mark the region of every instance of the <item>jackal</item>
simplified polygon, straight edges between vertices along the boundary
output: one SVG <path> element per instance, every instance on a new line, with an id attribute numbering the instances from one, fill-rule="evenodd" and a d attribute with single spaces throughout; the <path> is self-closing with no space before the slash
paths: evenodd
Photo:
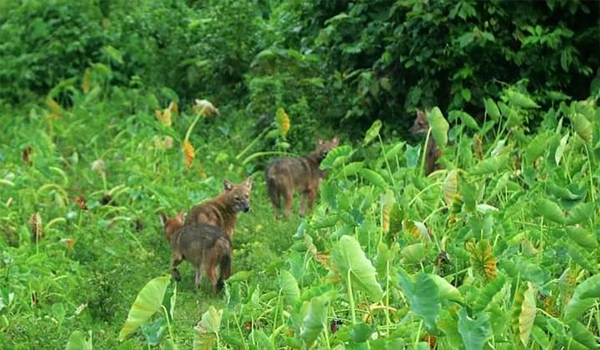
<path id="1" fill-rule="evenodd" d="M 284 214 L 286 218 L 290 218 L 294 192 L 297 191 L 301 193 L 300 216 L 306 215 L 306 207 L 308 204 L 308 211 L 312 210 L 321 180 L 326 177 L 326 172 L 319 169 L 321 161 L 325 158 L 329 151 L 338 146 L 340 140 L 336 137 L 329 141 L 317 140 L 317 149 L 306 156 L 300 157 L 293 157 L 279 158 L 272 161 L 267 167 L 265 175 L 268 190 L 268 194 L 275 210 L 275 219 L 278 220 L 281 208 L 281 196 L 283 196 L 285 201 Z"/>
<path id="2" fill-rule="evenodd" d="M 430 135 L 428 142 L 426 146 L 425 165 L 425 175 L 428 175 L 434 171 L 442 168 L 442 166 L 437 164 L 437 161 L 441 155 L 441 152 L 434 139 L 432 135 Z M 429 130 L 429 126 L 425 112 L 421 110 L 417 110 L 417 116 L 411 128 L 409 129 L 412 135 L 426 134 Z"/>
<path id="3" fill-rule="evenodd" d="M 183 211 L 176 216 L 172 218 L 160 213 L 166 237 L 169 241 L 173 251 L 172 274 L 174 279 L 179 281 L 181 278 L 177 267 L 184 259 L 194 265 L 196 273 L 195 278 L 195 284 L 199 286 L 201 279 L 201 268 L 204 267 L 206 276 L 209 278 L 216 292 L 218 292 L 222 289 L 224 282 L 231 274 L 232 249 L 229 237 L 220 229 L 214 226 L 202 223 L 192 223 L 188 225 L 184 225 Z M 218 264 L 220 268 L 220 275 L 217 280 L 216 268 Z"/>
<path id="4" fill-rule="evenodd" d="M 186 217 L 185 224 L 187 225 L 191 223 L 204 223 L 216 226 L 225 232 L 231 239 L 236 223 L 238 212 L 248 212 L 250 209 L 250 199 L 252 184 L 252 178 L 250 177 L 240 184 L 234 184 L 227 180 L 223 181 L 224 192 L 212 199 L 208 200 L 193 207 Z"/>

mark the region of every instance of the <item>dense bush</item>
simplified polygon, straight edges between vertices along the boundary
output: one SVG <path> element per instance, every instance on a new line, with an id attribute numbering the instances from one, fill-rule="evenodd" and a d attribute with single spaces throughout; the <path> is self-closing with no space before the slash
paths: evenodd
<path id="1" fill-rule="evenodd" d="M 105 43 L 105 39 L 100 8 L 89 1 L 27 1 L 23 2 L 9 1 L 3 4 L 3 13 L 0 17 L 0 79 L 0 98 L 15 101 L 35 98 L 40 95 L 44 95 L 62 80 L 79 75 L 93 62 L 101 60 L 101 50 Z"/>
<path id="2" fill-rule="evenodd" d="M 406 129 L 412 119 L 414 109 L 437 105 L 450 109 L 464 109 L 476 116 L 483 111 L 482 98 L 497 95 L 505 85 L 519 82 L 541 102 L 549 105 L 567 97 L 582 98 L 598 87 L 599 48 L 598 3 L 577 1 L 516 2 L 438 1 L 220 1 L 31 1 L 3 3 L 0 18 L 0 80 L 13 82 L 0 86 L 0 99 L 11 103 L 43 96 L 58 84 L 69 85 L 69 78 L 81 79 L 85 69 L 99 62 L 111 68 L 109 79 L 112 85 L 138 88 L 155 93 L 163 104 L 173 99 L 209 98 L 220 104 L 230 101 L 246 104 L 250 119 L 273 114 L 278 107 L 285 107 L 296 122 L 291 136 L 312 134 L 318 127 L 315 121 L 350 130 L 355 126 L 365 127 L 377 118 Z"/>
<path id="3" fill-rule="evenodd" d="M 425 1 L 390 1 L 321 1 L 306 3 L 282 4 L 287 10 L 279 14 L 282 32 L 287 34 L 283 42 L 285 46 L 319 57 L 324 87 L 330 98 L 314 108 L 342 125 L 368 125 L 375 117 L 406 125 L 412 118 L 403 118 L 405 111 L 436 105 L 452 108 L 464 108 L 475 113 L 483 111 L 482 97 L 497 96 L 504 85 L 523 81 L 528 84 L 529 90 L 543 101 L 550 102 L 563 98 L 557 91 L 579 98 L 586 97 L 599 64 L 598 2 L 529 2 Z M 598 89 L 597 79 L 591 89 Z"/>

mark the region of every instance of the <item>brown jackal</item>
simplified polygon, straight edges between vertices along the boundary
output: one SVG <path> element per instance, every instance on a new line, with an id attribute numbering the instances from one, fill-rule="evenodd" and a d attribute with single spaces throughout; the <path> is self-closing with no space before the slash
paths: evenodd
<path id="1" fill-rule="evenodd" d="M 218 196 L 193 207 L 187 216 L 185 223 L 187 225 L 191 223 L 205 223 L 219 227 L 222 230 L 231 238 L 236 224 L 237 216 L 238 212 L 248 212 L 250 209 L 250 199 L 252 184 L 252 178 L 248 177 L 245 181 L 240 184 L 234 184 L 227 180 L 223 181 L 224 191 Z"/>
<path id="2" fill-rule="evenodd" d="M 181 279 L 177 266 L 185 259 L 194 266 L 196 271 L 195 280 L 196 285 L 200 284 L 202 274 L 200 269 L 204 267 L 206 276 L 209 278 L 214 287 L 216 292 L 221 290 L 224 282 L 231 274 L 232 249 L 229 237 L 217 227 L 202 223 L 194 223 L 184 226 L 183 211 L 175 217 L 171 218 L 161 213 L 161 218 L 166 236 L 173 250 L 173 257 L 172 270 L 173 278 L 178 281 Z M 220 268 L 220 275 L 217 280 L 216 268 L 218 264 Z"/>
<path id="3" fill-rule="evenodd" d="M 436 143 L 432 135 L 430 135 L 428 142 L 426 146 L 425 165 L 425 175 L 428 175 L 434 171 L 442 168 L 442 166 L 437 164 L 437 161 L 441 155 L 441 152 Z M 425 112 L 421 110 L 417 110 L 417 116 L 414 122 L 412 127 L 409 129 L 412 135 L 425 134 L 429 131 L 429 126 Z"/>
<path id="4" fill-rule="evenodd" d="M 306 207 L 308 204 L 308 211 L 312 210 L 321 180 L 326 176 L 326 172 L 322 171 L 319 167 L 321 162 L 326 156 L 329 151 L 338 146 L 339 142 L 337 137 L 329 141 L 317 140 L 317 149 L 306 156 L 302 157 L 290 157 L 275 159 L 267 167 L 265 176 L 268 190 L 268 194 L 275 209 L 275 220 L 279 218 L 281 207 L 281 197 L 283 196 L 285 201 L 284 214 L 286 218 L 290 218 L 294 192 L 297 191 L 301 193 L 301 197 L 300 216 L 304 216 L 306 212 Z"/>

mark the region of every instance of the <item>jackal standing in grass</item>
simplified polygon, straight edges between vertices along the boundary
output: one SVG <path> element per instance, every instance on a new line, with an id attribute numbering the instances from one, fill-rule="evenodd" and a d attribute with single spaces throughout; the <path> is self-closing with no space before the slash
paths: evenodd
<path id="1" fill-rule="evenodd" d="M 215 292 L 219 292 L 223 287 L 224 282 L 231 274 L 232 250 L 229 236 L 216 226 L 200 223 L 192 223 L 188 225 L 184 225 L 183 211 L 178 214 L 178 215 L 172 218 L 161 213 L 160 215 L 166 237 L 168 239 L 173 251 L 172 274 L 174 279 L 179 281 L 181 278 L 177 267 L 184 259 L 194 265 L 196 273 L 195 278 L 195 284 L 199 286 L 202 276 L 202 267 L 204 267 L 206 276 L 209 278 L 214 288 Z M 217 278 L 216 268 L 218 265 L 220 269 L 220 276 Z"/>
<path id="2" fill-rule="evenodd" d="M 225 232 L 231 239 L 237 220 L 237 214 L 241 212 L 248 212 L 250 209 L 250 199 L 252 184 L 252 178 L 250 177 L 240 184 L 233 184 L 228 180 L 224 180 L 223 185 L 224 189 L 223 193 L 192 208 L 185 221 L 185 225 L 193 223 L 204 223 L 216 226 Z"/>
<path id="3" fill-rule="evenodd" d="M 437 164 L 437 160 L 441 157 L 441 152 L 434 139 L 430 134 L 426 147 L 425 162 L 425 175 L 427 176 L 434 171 L 442 168 L 442 166 Z M 421 110 L 417 110 L 417 116 L 411 128 L 409 129 L 412 135 L 427 134 L 430 127 L 425 112 Z"/>
<path id="4" fill-rule="evenodd" d="M 326 176 L 326 172 L 319 168 L 322 161 L 332 149 L 338 146 L 340 140 L 336 137 L 329 141 L 317 140 L 317 149 L 306 156 L 300 157 L 288 157 L 275 159 L 268 165 L 265 174 L 268 192 L 269 197 L 274 207 L 275 213 L 275 220 L 279 219 L 281 207 L 281 197 L 285 199 L 284 214 L 286 218 L 290 217 L 293 200 L 293 196 L 296 190 L 301 193 L 300 217 L 305 215 L 307 205 L 310 212 L 312 210 L 321 180 Z"/>

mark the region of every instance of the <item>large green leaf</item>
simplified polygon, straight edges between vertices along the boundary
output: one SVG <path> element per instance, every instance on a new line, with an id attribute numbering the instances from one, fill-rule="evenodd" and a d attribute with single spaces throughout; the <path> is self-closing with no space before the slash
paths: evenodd
<path id="1" fill-rule="evenodd" d="M 467 126 L 467 127 L 476 131 L 477 131 L 481 130 L 477 122 L 472 116 L 467 113 L 463 111 L 458 111 L 454 110 L 449 113 L 449 120 L 452 121 L 457 118 L 461 119 L 462 123 Z"/>
<path id="2" fill-rule="evenodd" d="M 388 184 L 382 176 L 378 173 L 372 170 L 365 168 L 363 168 L 358 171 L 361 176 L 362 177 L 366 179 L 372 184 L 384 190 L 388 189 Z"/>
<path id="3" fill-rule="evenodd" d="M 589 278 L 577 286 L 573 295 L 573 296 L 565 308 L 564 319 L 568 321 L 575 319 L 581 316 L 584 312 L 595 304 L 596 299 L 600 297 L 600 273 Z"/>
<path id="4" fill-rule="evenodd" d="M 492 99 L 488 98 L 487 97 L 484 101 L 485 109 L 487 114 L 491 119 L 496 120 L 499 118 L 500 114 L 499 110 L 496 104 Z"/>
<path id="5" fill-rule="evenodd" d="M 364 342 L 368 340 L 373 332 L 373 331 L 372 327 L 365 323 L 361 322 L 356 324 L 352 327 L 351 336 L 352 341 L 357 342 Z"/>
<path id="6" fill-rule="evenodd" d="M 467 311 L 463 308 L 460 309 L 459 314 L 458 330 L 461 335 L 466 350 L 481 350 L 492 334 L 489 314 L 481 312 L 473 319 L 468 316 Z"/>
<path id="7" fill-rule="evenodd" d="M 580 137 L 588 144 L 592 144 L 592 138 L 593 134 L 592 133 L 593 129 L 591 124 L 583 114 L 579 113 L 575 113 L 575 114 L 571 116 L 571 122 L 576 133 Z"/>
<path id="8" fill-rule="evenodd" d="M 529 97 L 517 91 L 513 90 L 508 90 L 507 95 L 511 104 L 517 106 L 524 108 L 539 108 L 539 105 L 536 103 Z"/>
<path id="9" fill-rule="evenodd" d="M 130 310 L 126 321 L 119 335 L 119 340 L 122 341 L 130 334 L 138 328 L 141 324 L 145 322 L 153 315 L 160 310 L 166 289 L 170 282 L 170 276 L 164 276 L 155 278 L 146 284 L 139 293 Z"/>
<path id="10" fill-rule="evenodd" d="M 509 160 L 508 155 L 501 155 L 489 158 L 488 158 L 481 161 L 468 172 L 472 175 L 482 175 L 494 173 L 498 171 L 503 167 L 507 165 Z"/>
<path id="11" fill-rule="evenodd" d="M 431 128 L 431 131 L 436 143 L 439 147 L 443 147 L 447 145 L 448 137 L 449 124 L 443 116 L 442 112 L 438 107 L 434 107 L 427 115 L 428 122 Z"/>
<path id="12" fill-rule="evenodd" d="M 593 219 L 595 216 L 595 207 L 593 203 L 581 203 L 570 210 L 566 219 L 566 224 L 573 225 L 578 224 Z"/>
<path id="13" fill-rule="evenodd" d="M 406 246 L 401 250 L 402 262 L 409 264 L 417 263 L 424 259 L 427 253 L 427 245 L 424 243 L 417 243 L 410 245 Z"/>
<path id="14" fill-rule="evenodd" d="M 557 204 L 545 198 L 539 198 L 537 201 L 536 206 L 538 213 L 542 215 L 545 218 L 551 221 L 558 223 L 565 223 L 566 220 L 565 215 Z"/>
<path id="15" fill-rule="evenodd" d="M 501 275 L 485 285 L 485 286 L 480 292 L 475 300 L 474 306 L 473 308 L 475 312 L 483 311 L 492 301 L 496 294 L 501 291 L 504 286 L 506 282 L 506 277 L 503 275 Z"/>
<path id="16" fill-rule="evenodd" d="M 283 297 L 284 303 L 289 306 L 294 304 L 298 301 L 300 297 L 300 293 L 299 289 L 298 284 L 295 278 L 290 272 L 286 270 L 281 270 L 281 286 Z"/>
<path id="17" fill-rule="evenodd" d="M 536 306 L 535 297 L 535 290 L 534 285 L 530 282 L 528 282 L 528 288 L 525 292 L 519 316 L 519 335 L 520 339 L 524 346 L 527 346 L 532 331 L 537 310 Z"/>
<path id="18" fill-rule="evenodd" d="M 378 118 L 371 126 L 367 131 L 364 138 L 363 143 L 363 145 L 367 145 L 369 143 L 379 135 L 379 132 L 382 126 L 382 122 Z"/>
<path id="19" fill-rule="evenodd" d="M 578 342 L 584 345 L 589 349 L 598 349 L 598 344 L 595 338 L 593 333 L 589 330 L 590 329 L 577 320 L 572 320 L 568 323 L 571 329 L 571 333 L 574 339 Z"/>
<path id="20" fill-rule="evenodd" d="M 567 248 L 568 253 L 573 261 L 588 271 L 594 274 L 598 272 L 598 268 L 597 263 L 595 257 L 591 256 L 588 251 L 581 248 L 577 245 L 576 245 L 568 241 L 564 244 Z"/>
<path id="21" fill-rule="evenodd" d="M 78 330 L 72 332 L 70 336 L 66 346 L 66 350 L 93 350 L 91 336 L 87 340 L 84 333 Z"/>
<path id="22" fill-rule="evenodd" d="M 462 296 L 459 290 L 442 277 L 434 274 L 429 275 L 437 286 L 439 291 L 439 295 L 441 299 L 446 299 L 452 301 L 463 302 Z"/>
<path id="23" fill-rule="evenodd" d="M 307 313 L 303 320 L 301 328 L 300 338 L 304 340 L 307 348 L 310 348 L 324 329 L 327 318 L 328 307 L 326 301 L 319 297 L 313 297 L 309 304 Z"/>
<path id="24" fill-rule="evenodd" d="M 571 226 L 566 228 L 566 232 L 570 239 L 584 248 L 594 249 L 598 248 L 599 244 L 595 236 L 589 231 L 581 227 Z"/>
<path id="25" fill-rule="evenodd" d="M 331 150 L 323 160 L 320 165 L 320 169 L 325 169 L 335 167 L 333 166 L 347 161 L 354 152 L 352 148 L 348 145 L 343 145 L 335 148 Z"/>
<path id="26" fill-rule="evenodd" d="M 436 328 L 436 322 L 440 312 L 440 300 L 439 289 L 437 285 L 431 277 L 421 271 L 414 279 L 410 276 L 402 269 L 400 269 L 399 277 L 399 281 L 402 291 L 409 303 L 411 311 L 416 315 L 423 318 L 427 327 L 431 330 Z"/>
<path id="27" fill-rule="evenodd" d="M 368 294 L 373 301 L 379 301 L 383 295 L 383 291 L 376 279 L 376 271 L 370 260 L 367 259 L 357 240 L 352 236 L 345 235 L 341 237 L 339 241 L 334 247 L 332 253 L 334 263 L 340 276 L 347 282 L 349 276 L 352 288 L 360 290 Z"/>
<path id="28" fill-rule="evenodd" d="M 548 150 L 548 144 L 549 134 L 546 132 L 540 133 L 530 142 L 525 151 L 525 154 L 528 161 L 531 162 L 535 161 L 535 159 L 542 155 L 544 152 Z"/>

